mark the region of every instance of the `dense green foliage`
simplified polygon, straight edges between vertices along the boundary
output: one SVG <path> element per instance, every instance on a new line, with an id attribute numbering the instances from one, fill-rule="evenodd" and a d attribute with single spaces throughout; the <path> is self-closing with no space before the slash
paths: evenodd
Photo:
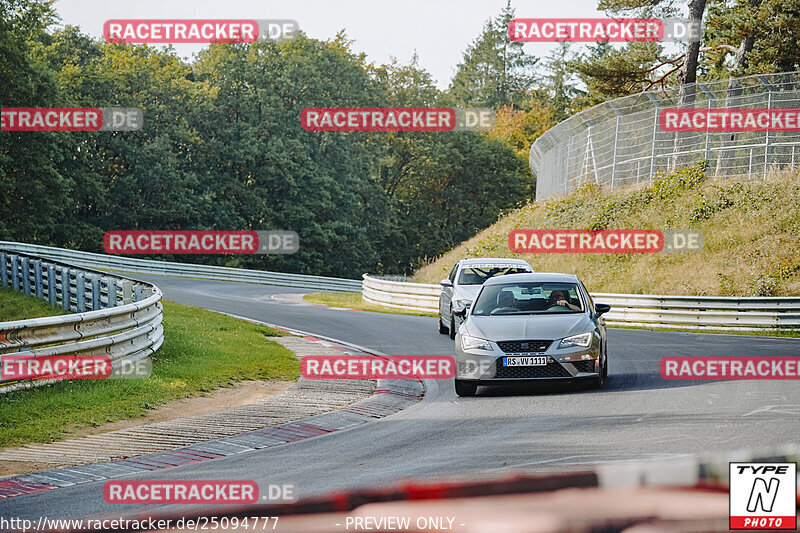
<path id="1" fill-rule="evenodd" d="M 102 252 L 102 235 L 109 230 L 182 229 L 297 230 L 302 243 L 297 254 L 282 256 L 189 256 L 164 258 L 305 273 L 357 277 L 363 272 L 408 273 L 427 258 L 437 256 L 497 220 L 502 212 L 523 204 L 534 188 L 526 163 L 508 144 L 478 132 L 414 133 L 349 133 L 304 131 L 299 123 L 302 108 L 316 106 L 452 105 L 454 99 L 436 88 L 429 75 L 414 64 L 375 66 L 354 51 L 343 34 L 325 42 L 301 36 L 290 43 L 212 44 L 189 62 L 172 52 L 143 45 L 108 44 L 88 37 L 72 26 L 53 30 L 56 14 L 45 0 L 0 0 L 0 105 L 7 107 L 63 106 L 140 107 L 146 120 L 142 131 L 77 133 L 0 132 L 0 238 Z"/>

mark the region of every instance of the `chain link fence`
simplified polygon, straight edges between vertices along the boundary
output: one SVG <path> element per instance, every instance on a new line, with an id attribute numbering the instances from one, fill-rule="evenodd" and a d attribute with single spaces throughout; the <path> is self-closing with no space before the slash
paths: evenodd
<path id="1" fill-rule="evenodd" d="M 771 168 L 788 168 L 800 164 L 800 132 L 747 132 L 725 133 L 695 132 L 665 132 L 659 128 L 659 114 L 662 109 L 678 107 L 701 109 L 732 108 L 760 108 L 775 109 L 800 108 L 800 72 L 765 74 L 686 85 L 682 106 L 678 87 L 640 93 L 608 101 L 578 113 L 550 129 L 535 141 L 531 147 L 529 163 L 537 182 L 536 200 L 545 200 L 554 196 L 569 193 L 582 183 L 589 182 L 612 188 L 650 182 L 657 171 L 678 168 L 700 160 L 707 160 L 707 175 L 715 177 L 738 176 L 764 177 Z"/>

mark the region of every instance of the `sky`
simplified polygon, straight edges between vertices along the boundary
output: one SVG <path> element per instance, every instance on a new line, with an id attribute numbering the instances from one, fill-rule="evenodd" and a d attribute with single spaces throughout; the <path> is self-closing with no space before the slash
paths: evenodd
<path id="1" fill-rule="evenodd" d="M 342 28 L 353 42 L 354 51 L 366 53 L 370 62 L 381 64 L 390 62 L 393 57 L 403 64 L 407 64 L 416 50 L 420 67 L 430 72 L 441 89 L 447 88 L 465 49 L 479 36 L 486 21 L 497 16 L 505 5 L 507 0 L 406 0 L 390 2 L 385 0 L 341 0 L 337 1 L 307 0 L 272 1 L 267 0 L 89 0 L 56 0 L 55 6 L 64 24 L 79 26 L 84 33 L 101 38 L 104 21 L 111 19 L 214 19 L 292 19 L 297 21 L 301 30 L 311 37 L 323 40 L 332 39 Z M 511 2 L 518 18 L 586 18 L 605 17 L 604 13 L 596 11 L 597 0 L 516 0 Z M 557 45 L 548 43 L 525 43 L 525 52 L 541 57 L 545 56 Z M 173 45 L 180 56 L 187 57 L 205 45 Z"/>

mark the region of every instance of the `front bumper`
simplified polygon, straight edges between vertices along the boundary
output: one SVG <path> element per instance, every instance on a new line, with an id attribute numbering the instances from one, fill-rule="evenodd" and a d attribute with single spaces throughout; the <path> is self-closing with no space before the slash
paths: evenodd
<path id="1" fill-rule="evenodd" d="M 495 352 L 476 353 L 465 352 L 457 345 L 455 358 L 456 364 L 456 379 L 477 382 L 481 384 L 497 384 L 536 380 L 551 380 L 555 381 L 597 378 L 601 370 L 599 358 L 600 354 L 599 345 L 595 343 L 589 347 L 573 349 L 556 349 L 557 344 L 555 340 L 545 352 L 522 352 L 506 353 L 499 349 L 496 343 L 492 343 Z M 507 367 L 503 365 L 503 358 L 510 356 L 547 356 L 547 364 L 538 366 L 521 366 Z"/>

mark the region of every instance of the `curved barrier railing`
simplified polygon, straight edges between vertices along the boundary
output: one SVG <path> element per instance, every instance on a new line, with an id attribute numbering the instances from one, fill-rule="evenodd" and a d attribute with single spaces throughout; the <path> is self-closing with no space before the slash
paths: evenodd
<path id="1" fill-rule="evenodd" d="M 592 293 L 592 298 L 596 301 L 609 304 L 613 307 L 605 316 L 607 325 L 624 325 L 657 328 L 733 330 L 800 330 L 800 297 L 734 297 L 651 295 Z M 395 308 L 437 313 L 440 285 L 413 283 L 383 279 L 364 274 L 362 299 L 369 302 Z"/>
<path id="2" fill-rule="evenodd" d="M 9 355 L 43 356 L 62 355 L 108 355 L 114 369 L 125 362 L 132 362 L 148 357 L 157 351 L 163 342 L 161 291 L 152 284 L 25 254 L 11 252 L 0 242 L 0 285 L 48 300 L 50 304 L 75 313 L 65 315 L 14 321 L 0 322 L 0 359 Z M 46 383 L 52 380 L 17 380 L 0 378 L 0 392 Z"/>
<path id="3" fill-rule="evenodd" d="M 361 281 L 341 278 L 294 274 L 255 270 L 194 264 L 138 259 L 125 256 L 108 255 L 14 242 L 0 241 L 0 248 L 21 253 L 36 255 L 91 268 L 131 273 L 163 275 L 179 277 L 185 277 L 216 281 L 226 281 L 302 288 L 319 289 L 336 292 L 346 292 L 361 291 L 362 287 Z"/>
<path id="4" fill-rule="evenodd" d="M 363 300 L 367 302 L 394 308 L 427 312 L 437 312 L 441 287 L 437 285 L 403 282 L 377 278 L 364 274 L 362 296 Z"/>

